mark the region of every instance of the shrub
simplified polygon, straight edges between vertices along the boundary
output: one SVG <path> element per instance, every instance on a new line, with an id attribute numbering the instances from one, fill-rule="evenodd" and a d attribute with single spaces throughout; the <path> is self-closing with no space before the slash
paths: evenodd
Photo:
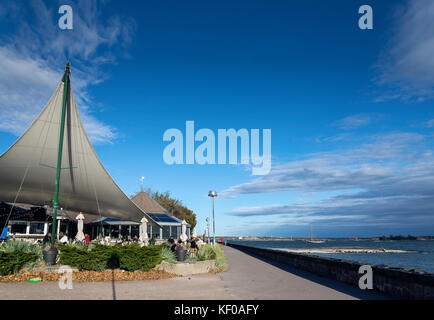
<path id="1" fill-rule="evenodd" d="M 200 247 L 198 251 L 198 260 L 201 261 L 208 260 L 212 260 L 216 259 L 217 255 L 215 249 L 216 248 L 212 245 L 207 244 Z"/>
<path id="2" fill-rule="evenodd" d="M 36 261 L 38 258 L 38 254 L 31 252 L 26 252 L 23 250 L 16 250 L 14 251 L 0 251 L 0 275 L 8 275 L 16 273 L 26 264 L 32 262 Z"/>
<path id="3" fill-rule="evenodd" d="M 125 246 L 121 247 L 117 247 L 117 252 L 119 257 L 120 267 L 122 269 L 131 271 L 135 270 L 139 270 L 148 271 L 154 267 L 162 261 L 162 254 L 161 256 L 162 249 L 161 245 L 157 246 L 153 246 L 141 247 L 137 244 L 132 244 Z"/>
<path id="4" fill-rule="evenodd" d="M 188 262 L 192 263 L 198 261 L 198 257 L 196 255 L 188 254 L 186 257 L 185 261 Z"/>
<path id="5" fill-rule="evenodd" d="M 8 241 L 4 243 L 0 246 L 0 250 L 6 252 L 11 252 L 18 251 L 36 253 L 34 254 L 42 255 L 41 248 L 39 245 L 32 244 L 25 241 L 19 240 L 15 240 L 17 241 Z"/>
<path id="6" fill-rule="evenodd" d="M 175 254 L 171 251 L 170 246 L 164 246 L 162 249 L 162 257 L 163 261 L 165 261 L 169 263 L 176 263 L 177 261 Z"/>
<path id="7" fill-rule="evenodd" d="M 222 271 L 227 270 L 228 266 L 227 260 L 225 258 L 223 259 L 217 259 L 216 262 L 216 268 L 222 270 Z"/>
<path id="8" fill-rule="evenodd" d="M 221 271 L 223 271 L 227 270 L 228 267 L 228 263 L 226 258 L 224 255 L 223 250 L 221 245 L 217 245 L 215 246 L 216 258 L 216 268 L 220 270 Z"/>
<path id="9" fill-rule="evenodd" d="M 141 247 L 137 244 L 132 244 L 118 247 L 114 246 L 108 246 L 97 244 L 90 248 L 73 247 L 62 245 L 59 246 L 60 252 L 60 258 L 59 263 L 83 270 L 94 270 L 98 271 L 108 269 L 114 269 L 119 268 L 130 271 L 139 270 L 147 271 L 151 269 L 156 265 L 161 262 L 162 258 L 161 252 L 162 246 L 155 246 Z"/>
<path id="10" fill-rule="evenodd" d="M 216 268 L 221 270 L 222 271 L 226 270 L 228 266 L 227 260 L 226 259 L 223 253 L 223 248 L 219 245 L 214 246 L 212 245 L 205 245 L 200 247 L 198 251 L 198 259 L 199 261 L 210 260 L 216 260 Z"/>
<path id="11" fill-rule="evenodd" d="M 96 247 L 91 250 L 85 247 L 72 246 L 64 245 L 58 245 L 59 249 L 59 263 L 65 265 L 78 268 L 80 270 L 94 270 L 99 271 L 107 269 L 107 262 L 111 253 L 107 250 L 102 250 Z"/>
<path id="12" fill-rule="evenodd" d="M 41 247 L 21 240 L 15 241 L 8 241 L 4 243 L 0 246 L 0 275 L 9 275 L 17 272 L 27 264 L 33 264 L 37 263 L 42 260 L 42 254 Z"/>

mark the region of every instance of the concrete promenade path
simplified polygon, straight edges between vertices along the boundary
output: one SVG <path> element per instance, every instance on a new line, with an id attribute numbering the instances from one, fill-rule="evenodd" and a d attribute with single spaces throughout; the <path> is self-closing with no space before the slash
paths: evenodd
<path id="1" fill-rule="evenodd" d="M 367 292 L 354 287 L 321 278 L 268 261 L 250 255 L 229 247 L 224 247 L 224 251 L 229 263 L 229 268 L 227 272 L 216 274 L 204 274 L 170 279 L 139 281 L 115 281 L 88 283 L 73 283 L 73 289 L 60 290 L 57 282 L 29 283 L 0 283 L 0 299 L 64 300 L 77 299 L 81 300 L 120 299 L 191 299 L 195 300 L 206 299 L 335 299 L 381 299 L 384 298 L 371 292 Z"/>

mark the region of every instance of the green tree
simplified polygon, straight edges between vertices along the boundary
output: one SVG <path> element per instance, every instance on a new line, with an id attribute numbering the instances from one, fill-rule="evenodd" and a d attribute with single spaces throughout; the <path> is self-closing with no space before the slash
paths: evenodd
<path id="1" fill-rule="evenodd" d="M 173 213 L 174 216 L 179 219 L 184 220 L 191 226 L 191 230 L 196 226 L 197 222 L 196 218 L 196 214 L 190 209 L 183 205 L 181 201 L 172 197 L 168 191 L 161 193 L 157 191 L 153 191 L 149 188 L 147 192 L 151 197 L 153 199 L 156 201 L 164 208 L 169 212 Z"/>

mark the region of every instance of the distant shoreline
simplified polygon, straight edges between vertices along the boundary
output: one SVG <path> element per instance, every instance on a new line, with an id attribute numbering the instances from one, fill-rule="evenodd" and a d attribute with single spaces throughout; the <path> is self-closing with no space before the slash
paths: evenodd
<path id="1" fill-rule="evenodd" d="M 378 237 L 363 237 L 341 238 L 315 238 L 315 240 L 334 241 L 340 241 L 344 240 L 351 241 L 379 241 L 392 240 L 392 241 L 399 240 L 397 241 L 404 240 L 434 240 L 434 236 L 390 236 L 388 237 L 382 236 Z M 219 239 L 222 238 L 226 240 L 252 241 L 303 241 L 310 240 L 310 238 L 293 238 L 287 237 L 289 238 L 265 237 L 235 237 L 215 237 Z"/>

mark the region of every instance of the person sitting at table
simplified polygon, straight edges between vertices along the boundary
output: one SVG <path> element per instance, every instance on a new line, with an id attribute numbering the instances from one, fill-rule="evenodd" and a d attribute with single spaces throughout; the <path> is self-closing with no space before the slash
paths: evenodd
<path id="1" fill-rule="evenodd" d="M 43 245 L 44 244 L 50 243 L 51 239 L 51 234 L 49 231 L 44 237 L 42 243 L 43 241 Z"/>
<path id="2" fill-rule="evenodd" d="M 177 245 L 174 241 L 173 244 L 171 246 L 171 251 L 174 252 L 175 252 L 175 251 L 177 247 Z"/>
<path id="3" fill-rule="evenodd" d="M 168 240 L 168 243 L 171 245 L 173 245 L 175 242 L 172 236 L 170 236 Z"/>
<path id="4" fill-rule="evenodd" d="M 196 244 L 196 239 L 192 237 L 190 243 L 190 252 L 192 253 L 196 253 L 198 249 L 197 242 Z"/>
<path id="5" fill-rule="evenodd" d="M 60 233 L 59 236 L 60 234 L 60 243 L 65 244 L 67 244 L 69 240 L 67 235 L 65 234 Z"/>
<path id="6" fill-rule="evenodd" d="M 90 238 L 88 234 L 85 234 L 85 244 L 88 245 L 90 244 Z"/>
<path id="7" fill-rule="evenodd" d="M 176 250 L 180 250 L 184 249 L 184 242 L 182 240 L 178 240 L 178 243 L 176 247 Z"/>

